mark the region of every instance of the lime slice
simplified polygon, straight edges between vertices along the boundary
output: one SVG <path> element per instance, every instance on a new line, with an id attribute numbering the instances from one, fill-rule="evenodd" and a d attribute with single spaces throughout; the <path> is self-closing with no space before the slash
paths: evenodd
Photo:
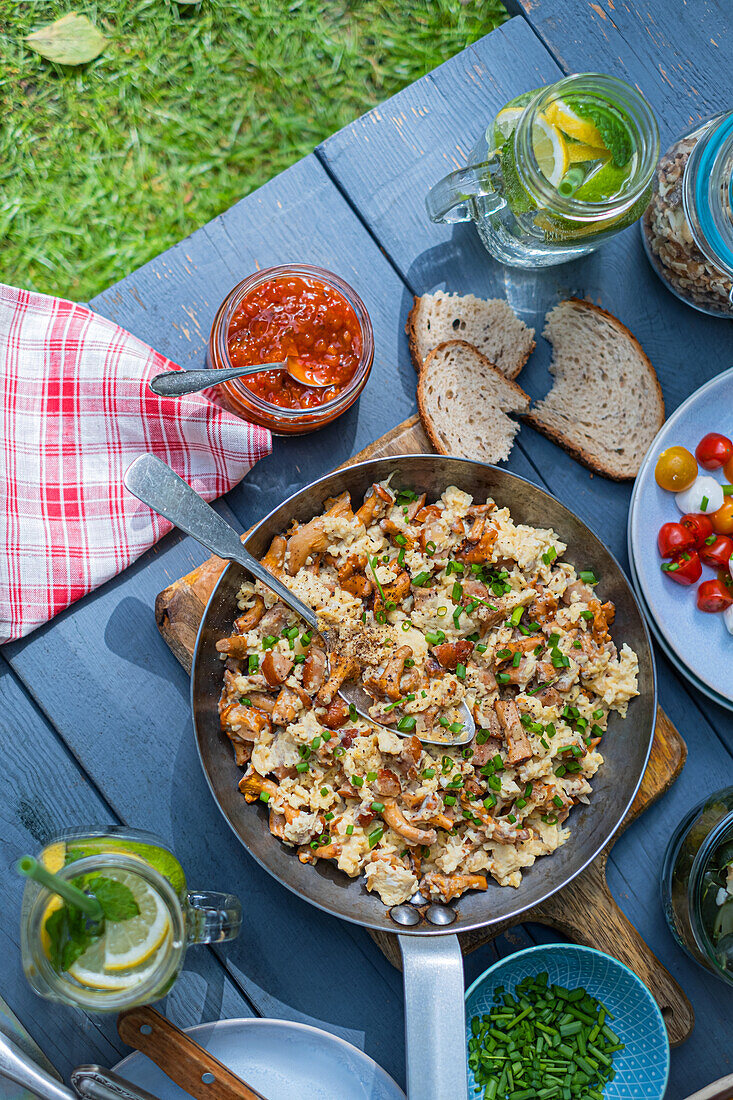
<path id="1" fill-rule="evenodd" d="M 184 872 L 178 860 L 167 850 L 156 845 L 129 839 L 117 839 L 113 835 L 73 840 L 65 856 L 68 862 L 71 855 L 74 861 L 91 855 L 102 855 L 108 852 L 136 856 L 146 862 L 167 879 L 178 896 L 182 898 L 186 891 L 186 881 Z"/>
<path id="2" fill-rule="evenodd" d="M 538 165 L 543 175 L 553 187 L 557 187 L 568 168 L 568 160 L 567 143 L 559 129 L 548 122 L 541 114 L 535 120 L 532 133 L 533 146 Z"/>
<path id="3" fill-rule="evenodd" d="M 592 121 L 582 118 L 566 103 L 559 99 L 551 103 L 545 110 L 545 117 L 550 124 L 560 129 L 566 136 L 584 144 L 595 147 L 605 147 L 601 134 Z"/>
<path id="4" fill-rule="evenodd" d="M 591 203 L 601 202 L 614 197 L 620 193 L 629 176 L 629 167 L 618 168 L 612 161 L 604 164 L 594 172 L 575 192 L 574 199 L 579 201 Z"/>

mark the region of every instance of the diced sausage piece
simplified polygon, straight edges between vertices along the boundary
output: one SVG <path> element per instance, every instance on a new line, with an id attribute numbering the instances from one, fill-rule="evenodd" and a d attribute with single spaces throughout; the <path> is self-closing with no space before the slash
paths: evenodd
<path id="1" fill-rule="evenodd" d="M 433 648 L 433 652 L 439 663 L 444 668 L 454 671 L 459 663 L 465 665 L 473 650 L 475 643 L 466 639 L 461 639 L 454 642 L 445 642 Z"/>
<path id="2" fill-rule="evenodd" d="M 507 761 L 510 765 L 530 759 L 532 755 L 532 750 L 524 729 L 516 703 L 512 700 L 495 700 L 494 707 L 503 730 L 508 749 Z"/>
<path id="3" fill-rule="evenodd" d="M 377 776 L 377 785 L 380 795 L 395 798 L 399 797 L 401 793 L 401 785 L 398 777 L 392 770 L 385 768 L 379 768 Z"/>
<path id="4" fill-rule="evenodd" d="M 470 761 L 474 766 L 479 768 L 487 764 L 499 751 L 502 742 L 500 738 L 495 738 L 491 737 L 482 744 L 473 743 L 473 756 Z"/>
<path id="5" fill-rule="evenodd" d="M 317 692 L 323 684 L 326 670 L 326 655 L 324 649 L 311 644 L 305 661 L 303 665 L 303 687 L 311 694 Z"/>
<path id="6" fill-rule="evenodd" d="M 290 673 L 294 664 L 293 658 L 285 653 L 273 650 L 269 650 L 263 660 L 261 667 L 262 674 L 270 687 L 275 687 L 282 683 Z"/>
<path id="7" fill-rule="evenodd" d="M 594 598 L 594 593 L 592 588 L 583 581 L 579 579 L 567 586 L 562 596 L 562 600 L 564 604 L 568 605 L 574 602 L 580 601 L 587 603 Z"/>
<path id="8" fill-rule="evenodd" d="M 298 712 L 301 708 L 301 702 L 297 693 L 288 687 L 284 687 L 280 692 L 275 703 L 272 713 L 272 719 L 275 724 L 286 726 L 293 722 Z"/>
<path id="9" fill-rule="evenodd" d="M 281 602 L 276 602 L 262 617 L 259 625 L 263 636 L 270 635 L 277 635 L 281 634 L 290 617 L 291 613 L 287 607 Z"/>

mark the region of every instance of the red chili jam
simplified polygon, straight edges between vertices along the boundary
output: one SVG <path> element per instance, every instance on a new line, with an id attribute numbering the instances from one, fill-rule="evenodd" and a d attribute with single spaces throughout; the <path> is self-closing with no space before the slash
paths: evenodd
<path id="1" fill-rule="evenodd" d="M 345 388 L 357 369 L 362 352 L 361 330 L 355 310 L 339 291 L 311 277 L 284 276 L 261 283 L 244 296 L 231 318 L 227 335 L 227 351 L 233 367 L 283 360 L 290 356 L 295 360 L 294 369 L 305 377 L 329 386 L 315 389 L 292 378 L 284 371 L 264 371 L 240 381 L 258 397 L 281 407 L 296 409 L 316 407 L 330 401 Z"/>

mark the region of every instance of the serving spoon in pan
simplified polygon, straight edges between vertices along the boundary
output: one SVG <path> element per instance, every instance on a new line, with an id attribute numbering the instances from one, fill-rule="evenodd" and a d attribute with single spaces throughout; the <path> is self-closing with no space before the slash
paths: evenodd
<path id="1" fill-rule="evenodd" d="M 320 624 L 315 612 L 292 593 L 290 589 L 245 549 L 237 533 L 225 520 L 167 465 L 154 455 L 142 454 L 127 468 L 123 483 L 133 495 L 221 558 L 236 562 L 265 585 L 288 607 L 303 619 L 312 631 L 323 637 L 327 651 L 334 655 L 338 641 L 336 633 Z M 394 726 L 382 727 L 404 737 L 417 736 L 422 743 L 449 747 L 467 745 L 475 735 L 475 724 L 466 703 L 460 705 L 460 730 L 441 729 L 441 734 L 432 736 L 412 730 L 401 730 Z M 375 725 L 383 726 L 368 713 L 375 701 L 366 691 L 359 680 L 348 680 L 339 688 L 339 695 L 364 719 Z"/>
<path id="2" fill-rule="evenodd" d="M 201 369 L 167 371 L 154 376 L 148 383 L 153 392 L 160 396 L 180 396 L 200 391 L 230 380 L 246 377 L 267 371 L 281 371 L 302 385 L 314 388 L 326 388 L 333 385 L 333 381 L 323 381 L 316 377 L 297 356 L 287 356 L 286 360 L 233 368 Z"/>

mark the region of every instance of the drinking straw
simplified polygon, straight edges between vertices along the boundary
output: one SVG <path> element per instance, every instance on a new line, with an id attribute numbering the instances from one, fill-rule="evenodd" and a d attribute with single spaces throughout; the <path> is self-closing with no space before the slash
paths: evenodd
<path id="1" fill-rule="evenodd" d="M 27 855 L 20 858 L 16 866 L 19 873 L 35 881 L 61 897 L 69 904 L 79 909 L 92 920 L 100 921 L 103 917 L 103 911 L 102 907 L 97 899 L 87 894 L 60 876 L 50 872 L 32 856 Z"/>
<path id="2" fill-rule="evenodd" d="M 564 197 L 568 197 L 572 196 L 585 180 L 586 171 L 576 164 L 566 172 L 560 181 L 557 188 L 559 194 Z"/>

